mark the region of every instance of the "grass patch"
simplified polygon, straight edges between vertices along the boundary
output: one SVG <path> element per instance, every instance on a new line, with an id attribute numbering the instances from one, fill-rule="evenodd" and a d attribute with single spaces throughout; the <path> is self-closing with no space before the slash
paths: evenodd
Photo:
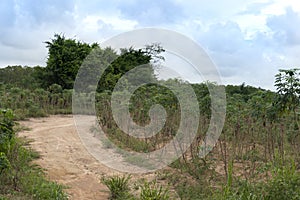
<path id="1" fill-rule="evenodd" d="M 20 196 L 25 199 L 45 199 L 43 200 L 57 199 L 61 200 L 68 199 L 67 196 L 63 191 L 64 187 L 54 182 L 49 181 L 45 177 L 44 171 L 38 165 L 32 164 L 31 161 L 39 157 L 39 154 L 23 146 L 27 143 L 18 138 L 14 138 L 14 141 L 12 141 L 10 150 L 7 154 L 7 157 L 10 163 L 9 167 L 1 172 L 0 177 L 1 186 L 0 189 L 0 194 L 2 194 L 3 198 L 14 199 L 19 199 Z"/>
<path id="2" fill-rule="evenodd" d="M 54 199 L 61 200 L 69 199 L 63 190 L 63 186 L 48 180 L 45 177 L 44 171 L 37 165 L 32 163 L 33 160 L 39 158 L 39 154 L 28 147 L 28 142 L 23 138 L 17 138 L 15 134 L 13 118 L 13 113 L 9 110 L 1 110 L 0 121 L 0 192 L 0 199 L 37 199 L 50 200 Z"/>

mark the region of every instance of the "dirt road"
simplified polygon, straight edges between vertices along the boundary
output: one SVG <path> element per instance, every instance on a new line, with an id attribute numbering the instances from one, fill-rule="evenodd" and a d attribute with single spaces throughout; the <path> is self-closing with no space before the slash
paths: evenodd
<path id="1" fill-rule="evenodd" d="M 83 145 L 76 131 L 73 118 L 72 116 L 62 116 L 58 115 L 45 118 L 32 119 L 20 123 L 23 125 L 31 129 L 18 134 L 34 141 L 31 144 L 33 148 L 41 154 L 41 158 L 36 161 L 41 167 L 45 169 L 50 179 L 67 186 L 66 192 L 70 195 L 70 199 L 76 199 L 80 200 L 87 199 L 108 199 L 109 193 L 108 189 L 100 182 L 100 178 L 105 174 L 106 175 L 115 174 L 112 170 L 101 164 L 89 154 Z"/>

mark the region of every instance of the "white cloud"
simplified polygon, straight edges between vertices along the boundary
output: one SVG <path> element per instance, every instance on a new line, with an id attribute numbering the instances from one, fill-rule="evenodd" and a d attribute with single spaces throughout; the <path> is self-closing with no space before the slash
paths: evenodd
<path id="1" fill-rule="evenodd" d="M 300 5 L 298 0 L 283 0 L 285 1 L 279 0 L 273 0 L 271 4 L 263 9 L 261 11 L 262 14 L 269 15 L 278 15 L 285 14 L 286 8 L 291 7 L 292 7 L 294 11 L 300 12 Z"/>
<path id="2" fill-rule="evenodd" d="M 267 21 L 267 26 L 273 31 L 274 37 L 275 38 L 277 42 L 279 42 L 284 45 L 296 45 L 300 44 L 300 34 L 298 26 L 300 25 L 300 17 L 299 13 L 297 13 L 290 7 L 288 7 L 283 15 L 269 17 Z"/>

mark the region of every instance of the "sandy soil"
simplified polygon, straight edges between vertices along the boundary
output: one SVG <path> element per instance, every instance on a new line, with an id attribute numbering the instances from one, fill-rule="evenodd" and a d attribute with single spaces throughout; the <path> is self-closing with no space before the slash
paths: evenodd
<path id="1" fill-rule="evenodd" d="M 70 195 L 70 199 L 76 199 L 80 200 L 87 199 L 108 199 L 109 189 L 100 182 L 100 178 L 104 175 L 111 175 L 116 173 L 100 163 L 92 156 L 88 152 L 82 144 L 80 139 L 76 131 L 73 118 L 72 116 L 63 116 L 57 115 L 44 118 L 31 119 L 20 123 L 23 125 L 30 128 L 30 130 L 19 133 L 20 137 L 25 137 L 32 140 L 31 144 L 33 148 L 41 154 L 41 158 L 36 161 L 42 168 L 46 169 L 46 172 L 50 179 L 67 186 L 66 192 Z"/>

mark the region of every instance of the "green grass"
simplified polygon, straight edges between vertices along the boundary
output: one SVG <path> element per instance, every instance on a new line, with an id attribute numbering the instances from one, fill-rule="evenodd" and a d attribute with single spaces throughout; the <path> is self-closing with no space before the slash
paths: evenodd
<path id="1" fill-rule="evenodd" d="M 0 117 L 0 184 L 0 199 L 33 199 L 54 200 L 52 199 L 61 200 L 69 199 L 63 191 L 64 187 L 54 182 L 49 181 L 45 177 L 44 171 L 37 165 L 32 163 L 33 160 L 39 158 L 39 154 L 31 149 L 29 146 L 29 141 L 27 141 L 23 138 L 16 137 L 14 126 L 14 122 L 12 120 L 14 116 L 10 110 L 1 110 L 2 115 Z"/>
<path id="2" fill-rule="evenodd" d="M 169 190 L 160 186 L 157 185 L 156 182 L 144 182 L 144 184 L 145 185 L 141 186 L 140 200 L 166 200 L 170 199 L 169 192 Z"/>
<path id="3" fill-rule="evenodd" d="M 101 181 L 109 188 L 110 192 L 110 199 L 113 200 L 123 200 L 132 199 L 132 195 L 130 193 L 129 181 L 131 177 L 129 176 L 121 176 L 123 177 L 115 176 L 111 176 L 113 177 L 104 178 L 103 177 Z"/>
<path id="4" fill-rule="evenodd" d="M 13 142 L 11 143 L 10 150 L 7 154 L 8 159 L 10 163 L 10 167 L 2 171 L 0 175 L 0 183 L 1 181 L 0 193 L 4 199 L 4 197 L 11 199 L 19 199 L 20 196 L 22 196 L 26 199 L 39 199 L 48 200 L 57 199 L 62 200 L 67 199 L 67 195 L 63 191 L 64 187 L 54 182 L 49 181 L 45 177 L 44 171 L 38 165 L 34 165 L 31 161 L 39 157 L 37 153 L 23 146 L 26 144 L 22 139 L 15 138 Z"/>

